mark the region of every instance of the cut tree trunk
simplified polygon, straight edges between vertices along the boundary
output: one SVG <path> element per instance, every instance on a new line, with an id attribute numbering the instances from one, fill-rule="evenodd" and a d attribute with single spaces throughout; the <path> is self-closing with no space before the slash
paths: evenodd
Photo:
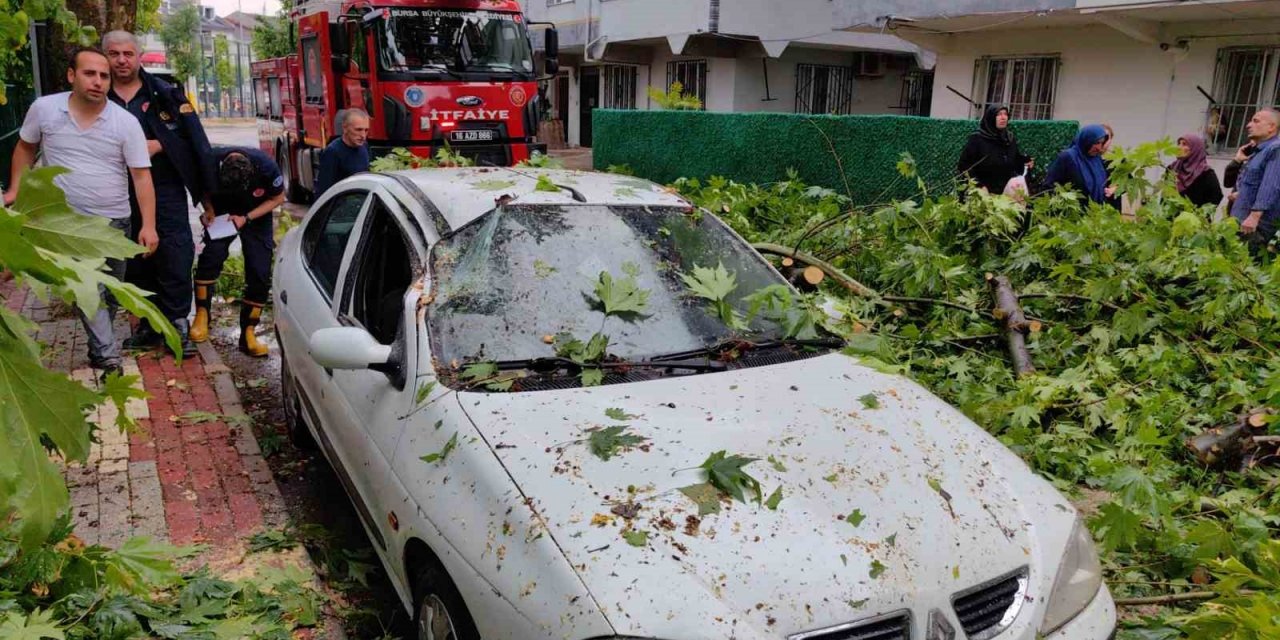
<path id="1" fill-rule="evenodd" d="M 1258 445 L 1254 438 L 1261 435 L 1268 415 L 1267 411 L 1253 411 L 1240 416 L 1236 422 L 1228 426 L 1211 428 L 1186 440 L 1186 446 L 1201 463 L 1207 466 L 1225 469 L 1235 469 L 1240 467 L 1242 462 Z"/>
<path id="2" fill-rule="evenodd" d="M 1022 376 L 1034 374 L 1035 368 L 1026 345 L 1026 333 L 1033 328 L 1033 324 L 1027 320 L 1019 304 L 1018 297 L 1007 277 L 987 273 L 987 280 L 993 291 L 996 301 L 992 314 L 1001 323 L 1006 339 L 1010 359 L 1016 374 Z"/>
<path id="3" fill-rule="evenodd" d="M 858 296 L 875 299 L 880 297 L 878 293 L 849 276 L 834 266 L 811 255 L 793 248 L 771 243 L 755 243 L 751 246 L 759 252 L 783 257 L 784 276 L 792 280 L 793 269 L 797 280 L 815 287 L 823 278 L 823 274 Z M 805 264 L 809 268 L 801 268 L 797 263 Z"/>

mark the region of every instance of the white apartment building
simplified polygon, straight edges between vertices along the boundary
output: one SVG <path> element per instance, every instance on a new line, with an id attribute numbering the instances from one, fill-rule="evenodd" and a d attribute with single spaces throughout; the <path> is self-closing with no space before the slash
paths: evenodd
<path id="1" fill-rule="evenodd" d="M 547 89 L 552 118 L 560 120 L 569 146 L 591 146 L 590 111 L 595 108 L 657 109 L 649 97 L 649 87 L 663 91 L 679 80 L 687 93 L 698 96 L 708 111 L 765 111 L 791 113 L 928 115 L 931 57 L 915 46 L 890 35 L 833 31 L 831 0 L 522 0 L 528 20 L 555 22 L 560 38 L 560 73 Z M 532 30 L 536 49 L 542 48 L 541 30 Z"/>
<path id="2" fill-rule="evenodd" d="M 1119 144 L 1126 145 L 1192 132 L 1205 132 L 1219 168 L 1245 138 L 1244 125 L 1258 107 L 1280 105 L 1280 0 L 1241 0 L 1147 1 L 1124 0 L 832 0 L 832 18 L 837 27 L 857 32 L 889 33 L 934 52 L 937 58 L 931 113 L 938 117 L 974 117 L 989 103 L 1011 103 L 1015 117 L 1067 119 L 1111 124 Z"/>

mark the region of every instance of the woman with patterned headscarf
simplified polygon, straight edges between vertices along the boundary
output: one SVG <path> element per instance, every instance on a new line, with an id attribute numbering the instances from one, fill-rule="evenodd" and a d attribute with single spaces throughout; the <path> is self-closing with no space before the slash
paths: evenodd
<path id="1" fill-rule="evenodd" d="M 1169 167 L 1169 171 L 1175 175 L 1178 192 L 1198 207 L 1210 204 L 1217 206 L 1222 200 L 1223 194 L 1218 177 L 1208 163 L 1205 139 L 1197 133 L 1190 133 L 1178 138 L 1178 157 Z"/>

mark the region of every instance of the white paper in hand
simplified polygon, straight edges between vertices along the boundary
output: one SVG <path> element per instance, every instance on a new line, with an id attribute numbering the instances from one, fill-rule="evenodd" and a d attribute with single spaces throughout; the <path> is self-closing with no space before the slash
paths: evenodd
<path id="1" fill-rule="evenodd" d="M 207 228 L 208 233 L 210 240 L 218 240 L 223 239 L 237 235 L 238 231 L 233 223 L 230 219 L 230 215 L 220 215 L 215 217 L 213 222 Z"/>

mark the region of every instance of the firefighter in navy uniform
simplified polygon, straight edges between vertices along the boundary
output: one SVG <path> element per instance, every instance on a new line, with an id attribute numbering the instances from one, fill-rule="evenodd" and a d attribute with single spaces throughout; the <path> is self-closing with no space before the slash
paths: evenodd
<path id="1" fill-rule="evenodd" d="M 152 158 L 152 173 L 156 195 L 156 224 L 159 240 L 157 251 L 152 256 L 132 258 L 127 264 L 126 280 L 154 294 L 150 298 L 182 335 L 184 356 L 193 356 L 197 351 L 188 338 L 188 318 L 192 302 L 191 272 L 195 251 L 189 216 L 189 201 L 202 204 L 214 182 L 209 162 L 210 145 L 198 118 L 182 91 L 140 69 L 138 40 L 128 31 L 111 31 L 103 37 L 103 46 L 111 65 L 113 84 L 108 97 L 134 115 L 142 126 Z M 127 348 L 146 348 L 160 345 L 161 335 L 145 320 L 140 320 L 132 336 L 122 343 Z M 141 220 L 137 203 L 130 190 L 134 220 Z"/>
<path id="2" fill-rule="evenodd" d="M 274 160 L 256 148 L 214 146 L 211 151 L 217 182 L 201 221 L 208 227 L 217 215 L 227 215 L 238 230 L 245 262 L 245 286 L 241 299 L 239 349 L 254 358 L 267 355 L 267 347 L 258 340 L 255 332 L 269 294 L 274 241 L 272 213 L 285 201 L 282 175 Z M 207 341 L 210 317 L 210 301 L 234 236 L 212 240 L 206 228 L 203 249 L 200 253 L 195 272 L 195 296 L 196 314 L 190 330 L 191 340 L 199 342 Z"/>

